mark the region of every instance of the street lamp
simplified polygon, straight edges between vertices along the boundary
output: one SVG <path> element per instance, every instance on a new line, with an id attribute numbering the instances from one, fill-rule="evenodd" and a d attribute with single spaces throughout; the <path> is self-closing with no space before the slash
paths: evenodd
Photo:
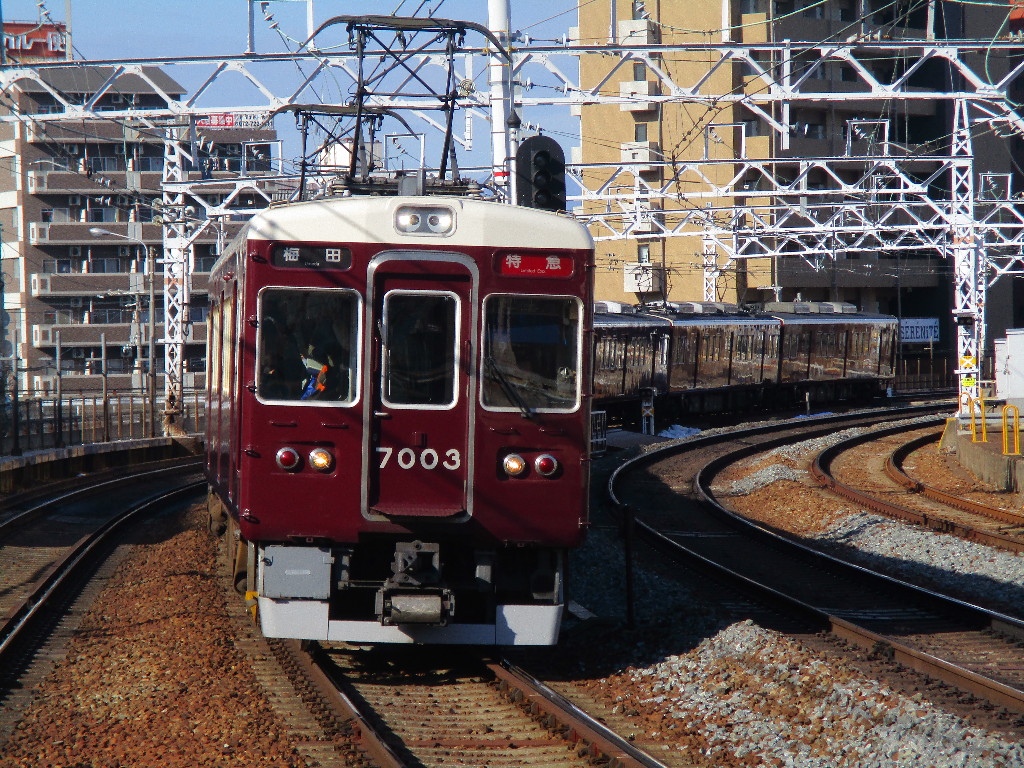
<path id="1" fill-rule="evenodd" d="M 150 437 L 155 437 L 156 364 L 155 357 L 155 310 L 154 287 L 155 259 L 148 245 L 142 240 L 97 227 L 89 227 L 89 234 L 94 237 L 104 237 L 108 236 L 127 240 L 140 246 L 147 258 L 147 271 L 149 275 L 149 318 L 148 322 L 149 336 L 148 348 L 149 352 L 149 368 L 148 375 L 150 396 L 149 407 Z"/>

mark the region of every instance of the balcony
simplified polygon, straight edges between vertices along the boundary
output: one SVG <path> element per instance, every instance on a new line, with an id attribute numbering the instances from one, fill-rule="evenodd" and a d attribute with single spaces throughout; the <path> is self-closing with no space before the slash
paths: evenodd
<path id="1" fill-rule="evenodd" d="M 81 121 L 69 117 L 67 121 L 48 121 L 44 123 L 25 123 L 26 140 L 30 142 L 52 143 L 56 141 L 71 144 L 82 144 L 87 143 L 81 128 Z M 89 124 L 88 143 L 110 142 L 121 143 L 125 142 L 158 144 L 162 143 L 160 139 L 142 131 L 125 126 L 121 121 L 91 120 Z"/>
<path id="2" fill-rule="evenodd" d="M 161 182 L 161 172 L 118 171 L 101 173 L 102 178 L 112 181 L 112 186 L 106 186 L 82 172 L 59 170 L 33 170 L 28 172 L 28 193 L 33 194 L 95 194 L 100 192 L 109 195 L 112 191 L 134 189 L 159 189 Z"/>
<path id="3" fill-rule="evenodd" d="M 621 144 L 620 152 L 621 164 L 629 164 L 638 174 L 657 170 L 657 165 L 662 159 L 659 142 L 646 141 L 642 142 L 628 142 Z"/>
<path id="4" fill-rule="evenodd" d="M 105 335 L 105 342 L 108 347 L 118 347 L 137 344 L 147 345 L 149 341 L 149 326 L 144 320 L 140 325 L 140 339 L 132 338 L 132 322 L 128 320 L 122 323 L 78 323 L 36 324 L 32 326 L 32 339 L 34 347 L 47 347 L 56 345 L 59 332 L 62 350 L 71 350 L 66 353 L 69 358 L 80 356 L 73 348 L 98 347 L 101 342 L 101 335 Z M 164 337 L 164 323 L 157 323 L 155 330 L 156 338 L 161 344 Z"/>
<path id="5" fill-rule="evenodd" d="M 655 101 L 648 101 L 643 99 L 659 95 L 660 89 L 658 81 L 649 80 L 638 80 L 620 82 L 620 97 L 626 100 L 620 103 L 620 111 L 631 112 L 642 112 L 654 110 L 656 106 Z"/>
<path id="6" fill-rule="evenodd" d="M 640 293 L 662 293 L 664 289 L 664 269 L 658 266 L 654 266 L 648 263 L 629 263 L 623 265 L 623 288 L 625 292 Z"/>
<path id="7" fill-rule="evenodd" d="M 99 226 L 114 233 L 129 237 L 128 222 L 29 222 L 29 240 L 32 245 L 91 244 L 125 245 L 125 238 L 107 237 L 94 237 L 90 235 L 89 228 Z M 141 225 L 141 239 L 157 245 L 162 242 L 163 232 L 161 225 L 147 222 Z"/>
<path id="8" fill-rule="evenodd" d="M 133 286 L 133 277 L 142 277 L 136 273 L 123 272 L 103 273 L 34 273 L 30 275 L 31 295 L 38 298 L 129 293 L 140 293 L 145 289 L 137 285 Z"/>
<path id="9" fill-rule="evenodd" d="M 659 43 L 659 28 L 650 19 L 627 19 L 618 21 L 617 29 L 620 45 L 653 45 Z"/>

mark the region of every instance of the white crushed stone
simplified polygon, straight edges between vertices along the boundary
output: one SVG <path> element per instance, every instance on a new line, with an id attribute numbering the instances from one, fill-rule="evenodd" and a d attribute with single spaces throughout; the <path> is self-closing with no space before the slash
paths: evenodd
<path id="1" fill-rule="evenodd" d="M 860 511 L 843 516 L 815 540 L 834 554 L 838 548 L 843 557 L 887 572 L 909 582 L 942 587 L 946 591 L 972 599 L 998 604 L 1020 616 L 1024 602 L 1024 554 L 1007 551 L 866 512 Z"/>
<path id="2" fill-rule="evenodd" d="M 656 624 L 658 614 L 686 618 L 673 627 L 678 637 L 662 637 L 650 648 L 637 648 L 637 656 L 658 655 L 658 648 L 687 647 L 702 638 L 688 653 L 631 663 L 631 677 L 650 688 L 645 704 L 678 720 L 678 728 L 703 731 L 712 745 L 700 759 L 714 765 L 716 755 L 733 754 L 759 764 L 804 768 L 962 768 L 969 766 L 1024 768 L 1024 746 L 973 727 L 964 719 L 934 707 L 917 694 L 911 698 L 847 669 L 838 669 L 785 637 L 745 621 L 715 632 L 707 611 L 695 606 L 685 587 L 648 570 L 635 564 L 636 601 L 642 619 Z M 1024 557 L 861 511 L 852 511 L 815 539 L 820 546 L 844 557 L 877 567 L 882 559 L 893 574 L 910 582 L 947 586 L 951 592 L 1016 606 L 1024 605 Z M 601 616 L 622 616 L 621 544 L 605 532 L 594 532 L 574 557 L 579 564 L 573 573 L 575 598 Z M 734 486 L 733 493 L 747 493 L 779 480 L 801 480 L 804 471 L 777 465 L 754 473 Z M 810 450 L 820 450 L 860 430 L 848 430 L 777 451 L 794 459 Z"/>
<path id="3" fill-rule="evenodd" d="M 762 468 L 731 484 L 728 493 L 732 496 L 748 495 L 781 480 L 793 480 L 799 482 L 803 482 L 808 474 L 806 470 L 794 468 L 781 464 L 777 464 Z"/>
<path id="4" fill-rule="evenodd" d="M 670 711 L 684 729 L 704 728 L 712 745 L 705 758 L 725 753 L 758 756 L 764 763 L 809 768 L 880 768 L 1024 765 L 1024 746 L 968 726 L 960 717 L 941 711 L 925 701 L 909 698 L 856 673 L 841 674 L 788 638 L 745 621 L 731 626 L 700 643 L 692 652 L 673 656 L 632 673 L 633 680 L 648 684 L 652 695 L 645 703 Z"/>

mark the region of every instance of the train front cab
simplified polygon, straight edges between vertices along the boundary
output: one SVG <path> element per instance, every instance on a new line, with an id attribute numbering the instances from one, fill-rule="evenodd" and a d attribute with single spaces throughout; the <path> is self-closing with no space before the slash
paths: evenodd
<path id="1" fill-rule="evenodd" d="M 237 361 L 241 415 L 236 453 L 241 477 L 235 512 L 249 565 L 248 591 L 255 596 L 262 629 L 266 636 L 356 642 L 510 644 L 549 645 L 556 640 L 564 602 L 566 551 L 580 542 L 586 522 L 589 427 L 589 355 L 585 355 L 591 256 L 576 236 L 572 248 L 517 249 L 512 260 L 504 231 L 486 247 L 412 239 L 379 245 L 343 241 L 345 267 L 321 270 L 276 269 L 279 251 L 298 245 L 250 239 L 241 357 Z M 313 351 L 313 338 L 296 338 L 290 319 L 316 306 L 334 353 L 316 355 L 317 364 L 281 377 L 278 351 L 292 346 Z M 544 279 L 517 265 L 563 264 L 558 276 Z M 339 248 L 336 241 L 311 250 Z"/>

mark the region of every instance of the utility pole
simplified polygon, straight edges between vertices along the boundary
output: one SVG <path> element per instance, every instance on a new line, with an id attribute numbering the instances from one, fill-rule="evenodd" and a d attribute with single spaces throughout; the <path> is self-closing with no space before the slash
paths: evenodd
<path id="1" fill-rule="evenodd" d="M 504 190 L 507 201 L 515 203 L 514 174 L 510 166 L 516 153 L 513 146 L 515 125 L 508 122 L 514 115 L 513 95 L 511 82 L 513 66 L 509 49 L 510 0 L 488 0 L 488 27 L 499 43 L 509 54 L 508 60 L 498 50 L 491 54 L 488 66 L 488 75 L 490 88 L 492 172 L 495 185 Z"/>
<path id="2" fill-rule="evenodd" d="M 2 0 L 0 0 L 0 65 L 7 65 L 6 44 L 6 38 L 3 33 L 4 23 L 3 18 Z"/>

